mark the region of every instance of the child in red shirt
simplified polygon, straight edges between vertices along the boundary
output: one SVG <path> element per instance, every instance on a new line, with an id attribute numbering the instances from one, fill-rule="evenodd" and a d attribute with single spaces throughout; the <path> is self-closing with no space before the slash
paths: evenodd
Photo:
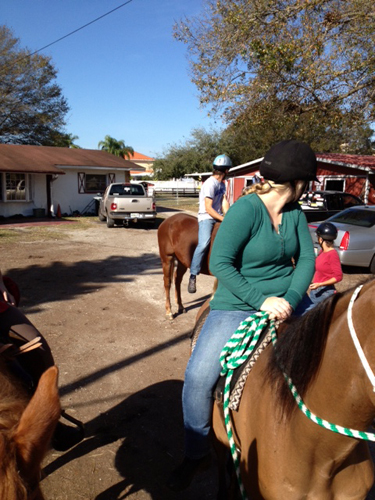
<path id="1" fill-rule="evenodd" d="M 310 292 L 310 299 L 312 303 L 308 310 L 315 306 L 320 302 L 336 292 L 334 285 L 342 280 L 343 275 L 341 265 L 338 254 L 334 248 L 333 243 L 337 236 L 337 229 L 332 223 L 324 222 L 317 229 L 318 242 L 322 250 L 316 258 L 315 267 L 315 272 L 312 283 L 309 288 Z"/>

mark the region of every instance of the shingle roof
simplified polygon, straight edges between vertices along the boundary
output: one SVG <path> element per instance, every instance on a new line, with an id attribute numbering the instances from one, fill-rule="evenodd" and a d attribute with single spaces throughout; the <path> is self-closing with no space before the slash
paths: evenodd
<path id="1" fill-rule="evenodd" d="M 41 146 L 0 144 L 0 171 L 39 173 L 64 174 L 61 168 L 71 166 L 101 167 L 115 169 L 127 170 L 134 169 L 134 164 L 128 160 L 121 158 L 100 150 L 93 150 L 70 148 Z"/>
<path id="2" fill-rule="evenodd" d="M 340 154 L 333 153 L 317 153 L 317 160 L 326 163 L 336 164 L 341 165 L 355 167 L 366 167 L 371 169 L 375 169 L 375 156 L 367 155 Z"/>

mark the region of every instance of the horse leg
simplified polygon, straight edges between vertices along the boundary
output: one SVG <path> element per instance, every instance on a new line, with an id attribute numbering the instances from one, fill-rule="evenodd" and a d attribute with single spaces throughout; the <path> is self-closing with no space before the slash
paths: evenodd
<path id="1" fill-rule="evenodd" d="M 183 265 L 180 261 L 177 261 L 177 267 L 176 269 L 174 282 L 175 284 L 175 301 L 178 307 L 178 313 L 186 313 L 186 309 L 184 307 L 182 303 L 181 294 L 181 285 L 184 274 L 186 273 L 187 267 Z"/>
<path id="2" fill-rule="evenodd" d="M 172 282 L 173 277 L 174 265 L 174 256 L 167 256 L 162 260 L 163 275 L 164 285 L 166 300 L 165 306 L 166 310 L 166 317 L 171 320 L 173 319 L 173 314 L 171 309 L 170 294 L 170 290 Z"/>

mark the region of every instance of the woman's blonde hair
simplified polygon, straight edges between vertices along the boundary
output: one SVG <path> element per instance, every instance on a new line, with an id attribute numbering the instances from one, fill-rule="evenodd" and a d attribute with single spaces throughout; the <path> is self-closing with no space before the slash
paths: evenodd
<path id="1" fill-rule="evenodd" d="M 292 196 L 295 197 L 297 190 L 300 191 L 299 196 L 301 196 L 303 192 L 306 185 L 306 181 L 295 181 L 294 183 L 288 182 L 278 184 L 271 180 L 266 180 L 261 181 L 250 186 L 243 188 L 241 196 L 244 196 L 253 193 L 260 194 L 265 194 L 269 192 L 273 189 L 281 193 L 282 192 L 288 190 L 290 191 Z"/>
<path id="2" fill-rule="evenodd" d="M 262 194 L 268 193 L 271 189 L 275 189 L 280 191 L 284 191 L 287 189 L 291 189 L 291 185 L 289 182 L 281 184 L 278 184 L 273 181 L 269 180 L 264 180 L 244 188 L 241 195 L 242 196 L 253 193 Z"/>

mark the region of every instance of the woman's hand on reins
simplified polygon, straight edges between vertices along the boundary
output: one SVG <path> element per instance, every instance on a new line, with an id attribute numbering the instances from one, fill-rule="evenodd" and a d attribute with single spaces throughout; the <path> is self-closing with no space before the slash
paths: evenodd
<path id="1" fill-rule="evenodd" d="M 268 297 L 263 303 L 260 308 L 261 311 L 269 312 L 269 319 L 275 319 L 283 321 L 291 315 L 293 310 L 291 306 L 285 299 L 277 297 Z"/>

